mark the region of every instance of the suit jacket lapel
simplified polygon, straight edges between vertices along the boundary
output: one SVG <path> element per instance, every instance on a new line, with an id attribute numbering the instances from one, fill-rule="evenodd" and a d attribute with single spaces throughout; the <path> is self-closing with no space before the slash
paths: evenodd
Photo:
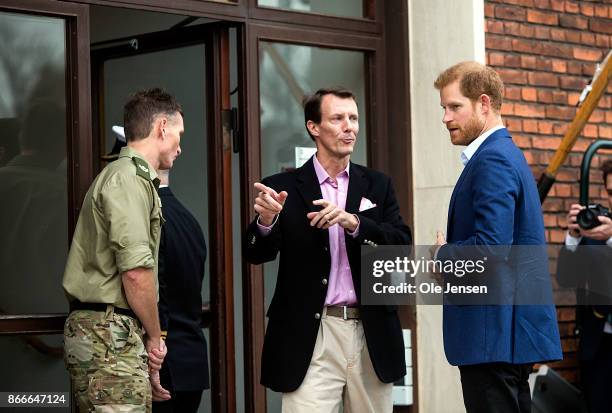
<path id="1" fill-rule="evenodd" d="M 322 194 L 314 166 L 312 158 L 311 158 L 301 167 L 297 171 L 297 189 L 304 201 L 308 210 L 312 212 L 316 212 L 320 210 L 320 207 L 313 205 L 313 201 L 322 198 Z"/>
<path id="2" fill-rule="evenodd" d="M 345 210 L 350 213 L 357 213 L 359 208 L 362 197 L 365 195 L 368 188 L 368 181 L 365 175 L 361 169 L 356 167 L 351 162 L 349 170 L 349 183 L 346 203 Z"/>

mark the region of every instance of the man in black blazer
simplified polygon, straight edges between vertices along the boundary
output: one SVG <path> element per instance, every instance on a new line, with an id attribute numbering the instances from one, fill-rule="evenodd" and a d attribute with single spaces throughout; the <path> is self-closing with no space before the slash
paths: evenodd
<path id="1" fill-rule="evenodd" d="M 268 322 L 263 350 L 261 383 L 274 391 L 283 392 L 283 412 L 338 412 L 342 403 L 346 412 L 392 412 L 392 383 L 405 375 L 404 345 L 398 315 L 395 306 L 360 306 L 360 245 L 407 245 L 411 243 L 411 232 L 401 219 L 390 177 L 349 161 L 359 130 L 357 105 L 353 93 L 345 89 L 321 89 L 304 101 L 306 129 L 317 146 L 317 153 L 300 168 L 266 178 L 254 186 L 259 192 L 254 205 L 257 216 L 247 228 L 244 249 L 246 259 L 255 265 L 271 261 L 280 253 L 279 271 L 274 296 L 267 312 Z"/>
<path id="2" fill-rule="evenodd" d="M 206 342 L 201 329 L 202 300 L 201 292 L 206 254 L 206 246 L 202 230 L 197 220 L 178 200 L 168 186 L 168 171 L 159 171 L 160 183 L 159 193 L 165 222 L 162 228 L 159 256 L 159 277 L 160 293 L 159 310 L 162 335 L 167 332 L 166 343 L 169 350 L 160 373 L 162 386 L 171 392 L 171 400 L 153 403 L 153 413 L 194 413 L 198 410 L 203 390 L 209 388 L 208 360 Z"/>
<path id="3" fill-rule="evenodd" d="M 579 338 L 579 357 L 581 368 L 581 385 L 589 412 L 594 413 L 610 412 L 612 404 L 612 333 L 612 305 L 602 305 L 605 300 L 603 296 L 595 297 L 594 294 L 610 295 L 612 291 L 612 220 L 606 217 L 599 217 L 601 224 L 593 229 L 587 230 L 580 228 L 576 221 L 577 214 L 585 207 L 574 203 L 567 216 L 568 230 L 564 246 L 560 251 L 557 267 L 557 280 L 561 286 L 576 287 L 582 290 L 580 294 L 584 297 L 585 303 L 578 303 L 577 312 L 577 322 Z M 612 160 L 608 160 L 602 166 L 603 175 L 609 199 L 609 204 L 612 205 Z"/>

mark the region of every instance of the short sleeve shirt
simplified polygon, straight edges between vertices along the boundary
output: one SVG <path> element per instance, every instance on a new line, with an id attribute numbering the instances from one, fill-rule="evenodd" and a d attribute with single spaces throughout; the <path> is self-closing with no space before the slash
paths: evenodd
<path id="1" fill-rule="evenodd" d="M 123 308 L 129 308 L 122 286 L 121 273 L 140 267 L 153 269 L 157 285 L 157 264 L 162 220 L 161 201 L 157 193 L 159 182 L 156 172 L 139 153 L 128 146 L 122 149 L 117 160 L 106 166 L 93 182 L 85 197 L 73 238 L 63 279 L 63 287 L 70 301 L 77 299 L 82 302 L 111 304 Z"/>

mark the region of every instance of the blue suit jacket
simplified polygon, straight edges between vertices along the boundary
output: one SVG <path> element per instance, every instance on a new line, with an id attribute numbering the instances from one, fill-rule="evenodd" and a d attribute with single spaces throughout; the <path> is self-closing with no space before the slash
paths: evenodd
<path id="1" fill-rule="evenodd" d="M 467 164 L 456 185 L 450 201 L 447 234 L 448 244 L 442 247 L 437 255 L 440 260 L 457 259 L 461 246 L 488 246 L 545 245 L 544 227 L 539 198 L 534 179 L 522 153 L 514 144 L 507 130 L 501 128 L 486 139 Z M 546 276 L 528 281 L 530 292 L 537 288 L 548 305 L 445 305 L 443 322 L 445 354 L 450 364 L 465 365 L 495 362 L 505 362 L 514 364 L 540 362 L 561 359 L 562 355 L 555 308 L 552 304 L 550 276 L 546 270 Z M 504 295 L 520 294 L 518 286 L 504 277 L 497 282 L 505 290 Z"/>

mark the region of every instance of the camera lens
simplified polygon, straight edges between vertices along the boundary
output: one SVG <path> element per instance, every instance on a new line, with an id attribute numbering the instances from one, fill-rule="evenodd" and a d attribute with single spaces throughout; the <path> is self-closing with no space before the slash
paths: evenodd
<path id="1" fill-rule="evenodd" d="M 598 214 L 591 209 L 587 208 L 579 212 L 577 216 L 577 222 L 580 227 L 584 229 L 591 229 L 596 227 L 601 224 L 598 218 Z"/>

